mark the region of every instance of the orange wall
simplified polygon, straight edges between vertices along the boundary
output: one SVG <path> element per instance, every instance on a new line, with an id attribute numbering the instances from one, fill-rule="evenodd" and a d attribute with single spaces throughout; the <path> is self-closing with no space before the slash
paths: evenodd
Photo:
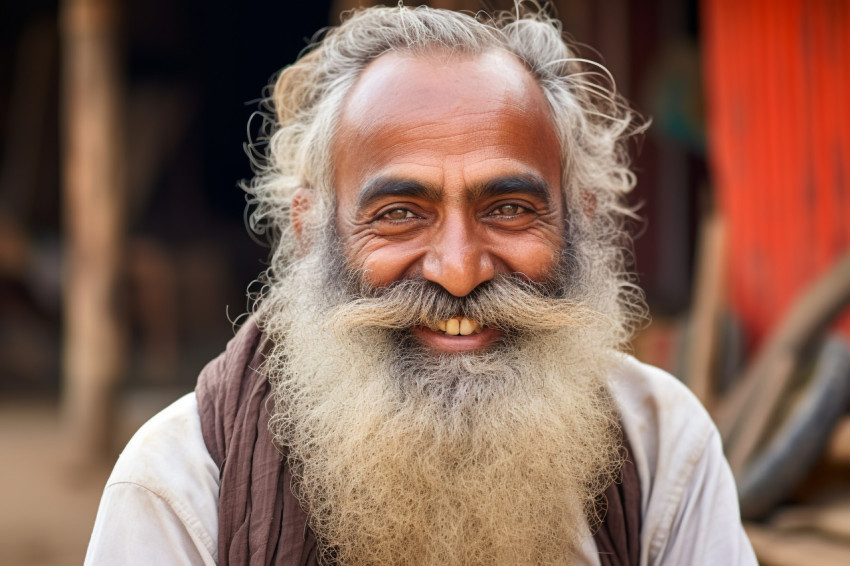
<path id="1" fill-rule="evenodd" d="M 789 307 L 796 295 L 816 276 L 825 271 L 837 256 L 850 250 L 850 2 L 833 0 L 704 0 L 702 11 L 708 103 L 711 165 L 718 203 L 730 229 L 730 299 L 753 341 L 758 343 Z M 839 323 L 842 333 L 850 338 L 850 313 L 845 313 Z"/>

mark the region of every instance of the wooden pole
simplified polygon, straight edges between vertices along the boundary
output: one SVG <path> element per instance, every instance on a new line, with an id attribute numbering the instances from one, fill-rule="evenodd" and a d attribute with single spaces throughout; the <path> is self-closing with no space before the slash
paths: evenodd
<path id="1" fill-rule="evenodd" d="M 750 459 L 756 451 L 792 380 L 794 370 L 800 362 L 803 352 L 812 342 L 850 303 L 850 253 L 846 253 L 829 272 L 818 279 L 804 292 L 768 338 L 742 377 L 719 407 L 716 416 L 718 428 L 724 440 L 729 463 L 736 478 L 740 479 Z"/>
<path id="2" fill-rule="evenodd" d="M 718 212 L 712 212 L 704 221 L 700 232 L 697 257 L 697 266 L 694 288 L 689 346 L 686 355 L 686 365 L 684 379 L 692 391 L 709 410 L 713 409 L 716 384 L 712 377 L 714 366 L 718 361 L 720 324 L 724 306 L 724 293 L 726 278 L 726 241 L 725 226 Z"/>
<path id="3" fill-rule="evenodd" d="M 118 16 L 115 3 L 110 0 L 65 0 L 62 9 L 63 74 L 62 78 L 64 185 L 64 214 L 66 245 L 66 264 L 64 296 L 64 375 L 63 408 L 72 463 L 88 466 L 102 459 L 107 453 L 111 423 L 110 412 L 114 388 L 122 372 L 124 353 L 124 331 L 116 304 L 120 264 L 124 239 L 124 164 L 120 126 L 121 107 L 120 68 L 118 56 Z"/>

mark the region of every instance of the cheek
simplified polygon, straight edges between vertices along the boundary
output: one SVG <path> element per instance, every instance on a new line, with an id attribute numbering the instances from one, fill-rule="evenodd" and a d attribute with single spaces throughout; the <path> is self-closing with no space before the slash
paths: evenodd
<path id="1" fill-rule="evenodd" d="M 505 266 L 503 270 L 512 273 L 521 273 L 534 281 L 545 281 L 552 275 L 551 271 L 557 266 L 565 244 L 563 231 L 552 221 L 545 225 L 524 233 L 516 234 L 501 234 L 492 240 L 490 249 L 497 259 L 497 263 Z"/>
<path id="2" fill-rule="evenodd" d="M 556 266 L 561 252 L 560 248 L 538 242 L 515 242 L 508 246 L 500 246 L 500 257 L 510 272 L 523 274 L 533 281 L 542 281 L 548 278 L 552 269 Z"/>
<path id="3" fill-rule="evenodd" d="M 364 270 L 366 280 L 373 285 L 380 287 L 388 285 L 396 281 L 412 276 L 418 257 L 421 255 L 416 247 L 401 245 L 384 245 L 377 247 L 372 247 L 367 245 L 351 251 L 349 257 L 352 267 Z"/>

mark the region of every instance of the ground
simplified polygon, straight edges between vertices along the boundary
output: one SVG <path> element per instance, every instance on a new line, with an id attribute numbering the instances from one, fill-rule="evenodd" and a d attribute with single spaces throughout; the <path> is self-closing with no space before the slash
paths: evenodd
<path id="1" fill-rule="evenodd" d="M 0 403 L 0 448 L 4 454 L 0 461 L 0 565 L 19 566 L 78 566 L 82 564 L 102 491 L 118 451 L 100 462 L 89 465 L 85 469 L 72 465 L 65 444 L 58 402 L 39 400 L 3 399 Z M 138 426 L 179 393 L 168 392 L 164 394 L 131 396 L 123 400 L 119 412 L 122 417 L 115 434 L 116 446 L 123 446 Z"/>

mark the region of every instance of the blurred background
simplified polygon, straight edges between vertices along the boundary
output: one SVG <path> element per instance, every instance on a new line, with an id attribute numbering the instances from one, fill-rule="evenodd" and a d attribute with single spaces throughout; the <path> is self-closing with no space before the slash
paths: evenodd
<path id="1" fill-rule="evenodd" d="M 247 311 L 246 288 L 264 267 L 267 250 L 252 241 L 244 226 L 245 199 L 237 183 L 252 176 L 243 148 L 263 88 L 275 72 L 293 61 L 318 29 L 336 23 L 340 12 L 369 1 L 32 0 L 0 3 L 0 450 L 0 565 L 61 565 L 81 563 L 103 485 L 121 447 L 145 419 L 193 387 L 198 373 L 232 335 L 232 320 Z M 635 355 L 675 373 L 704 401 L 718 423 L 739 488 L 748 530 L 762 564 L 850 564 L 850 354 L 850 104 L 850 0 L 559 0 L 551 2 L 584 56 L 606 63 L 622 92 L 653 124 L 644 141 L 632 148 L 639 183 L 632 199 L 644 220 L 635 224 L 635 268 L 652 310 L 653 322 L 635 338 Z M 431 6 L 454 9 L 509 8 L 513 2 L 494 0 L 432 0 Z"/>

